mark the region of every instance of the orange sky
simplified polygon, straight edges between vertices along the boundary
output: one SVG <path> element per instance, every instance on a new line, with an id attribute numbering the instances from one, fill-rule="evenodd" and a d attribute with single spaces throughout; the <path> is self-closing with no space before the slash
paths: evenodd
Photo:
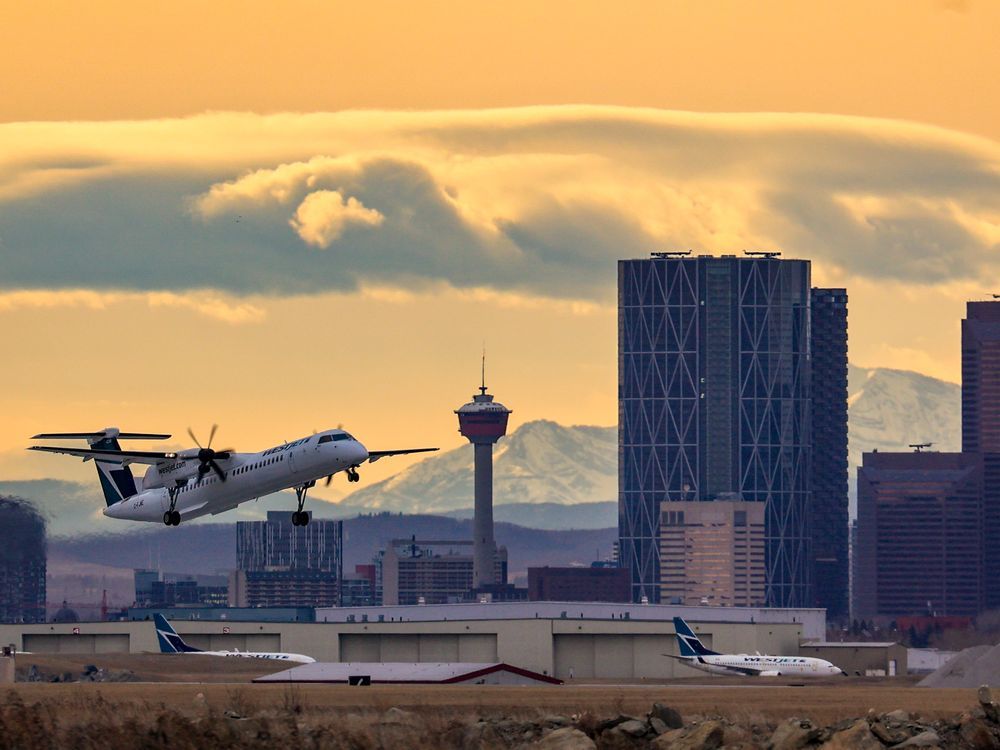
<path id="1" fill-rule="evenodd" d="M 0 25 L 1 120 L 143 118 L 231 109 L 261 112 L 336 110 L 346 108 L 446 108 L 572 103 L 615 104 L 706 111 L 808 111 L 910 119 L 993 137 L 1000 137 L 1000 99 L 996 90 L 1000 53 L 994 34 L 1000 26 L 1000 4 L 990 0 L 843 0 L 833 3 L 756 0 L 617 2 L 586 0 L 409 3 L 381 0 L 356 4 L 315 0 L 267 3 L 226 0 L 161 3 L 51 0 L 35 3 L 6 3 Z"/>
<path id="2" fill-rule="evenodd" d="M 266 183 L 281 162 L 309 172 L 319 159 L 341 157 L 363 173 L 377 152 L 425 170 L 463 219 L 485 236 L 508 223 L 542 233 L 588 200 L 615 207 L 650 200 L 640 226 L 595 223 L 597 233 L 627 229 L 716 252 L 738 251 L 751 242 L 788 238 L 787 252 L 800 258 L 822 252 L 763 202 L 775 189 L 756 178 L 770 168 L 791 176 L 778 185 L 789 194 L 818 184 L 844 160 L 862 161 L 868 149 L 910 143 L 929 159 L 912 175 L 895 165 L 899 178 L 882 192 L 839 183 L 834 201 L 863 228 L 899 220 L 903 244 L 947 223 L 940 246 L 967 232 L 984 258 L 1000 248 L 996 192 L 937 193 L 946 164 L 976 163 L 968 184 L 996 177 L 999 128 L 1000 4 L 991 0 L 902 0 L 826 3 L 723 0 L 639 2 L 227 2 L 72 2 L 8 3 L 0 15 L 0 129 L 0 206 L 24 206 L 23 217 L 76 189 L 84 208 L 68 229 L 65 267 L 75 263 L 73 238 L 110 218 L 92 206 L 116 174 L 151 185 L 202 170 L 201 182 L 189 189 L 161 224 L 143 212 L 120 217 L 122 225 L 149 223 L 150 242 L 128 245 L 135 253 L 170 254 L 170 224 L 233 234 L 236 219 L 258 210 L 272 221 L 258 228 L 297 244 L 286 252 L 358 254 L 358 246 L 338 246 L 343 230 L 376 233 L 394 221 L 378 195 L 355 199 L 334 182 L 319 197 L 333 212 L 308 225 L 305 208 L 255 191 L 249 171 Z M 511 425 L 543 416 L 566 423 L 613 424 L 617 415 L 612 255 L 604 291 L 587 290 L 588 278 L 550 298 L 530 277 L 469 289 L 466 281 L 358 276 L 342 288 L 293 292 L 262 281 L 256 294 L 233 288 L 201 292 L 159 280 L 153 266 L 142 290 L 129 281 L 94 289 L 59 274 L 0 288 L 0 327 L 10 365 L 0 369 L 0 477 L 90 476 L 50 456 L 23 458 L 24 436 L 40 430 L 89 429 L 112 423 L 134 430 L 201 431 L 219 421 L 221 442 L 252 450 L 341 422 L 374 448 L 461 444 L 450 411 L 471 395 L 485 338 L 494 390 L 515 410 Z M 958 375 L 958 322 L 965 300 L 998 287 L 988 265 L 937 283 L 924 265 L 907 274 L 855 273 L 830 250 L 814 269 L 816 283 L 847 284 L 851 294 L 851 358 L 859 365 L 905 367 L 956 380 Z M 407 122 L 397 111 L 575 104 L 622 105 L 621 119 L 641 123 L 659 116 L 641 108 L 703 112 L 774 112 L 776 117 L 704 122 L 735 134 L 779 139 L 731 171 L 695 173 L 692 185 L 666 185 L 677 169 L 699 172 L 681 161 L 647 172 L 588 131 L 566 138 L 559 135 L 560 112 L 525 110 L 484 111 L 473 146 L 456 115 Z M 109 121 L 181 118 L 205 112 L 312 113 L 375 108 L 362 123 L 177 119 L 131 129 Z M 517 123 L 537 119 L 548 129 L 505 159 L 501 140 Z M 192 221 L 209 190 L 235 190 L 247 203 Z M 698 118 L 679 116 L 663 124 L 662 137 L 685 130 L 677 150 L 697 153 Z M 619 132 L 606 111 L 566 110 L 615 141 Z M 785 112 L 899 119 L 905 123 L 786 117 Z M 404 459 L 369 467 L 376 479 L 407 465 Z M 0 218 L 0 252 L 20 236 Z M 88 175 L 78 164 L 106 158 L 105 172 Z M 40 231 L 67 214 L 60 207 L 42 215 Z M 511 249 L 483 241 L 487 260 Z M 177 253 L 178 276 L 197 275 Z M 115 242 L 117 225 L 93 241 Z M 842 145 L 861 132 L 864 148 Z M 217 129 L 232 124 L 234 146 Z M 496 141 L 484 144 L 492 117 Z M 71 120 L 96 121 L 85 132 Z M 109 373 L 110 340 L 118 359 Z M 48 129 L 24 123 L 54 120 Z"/>

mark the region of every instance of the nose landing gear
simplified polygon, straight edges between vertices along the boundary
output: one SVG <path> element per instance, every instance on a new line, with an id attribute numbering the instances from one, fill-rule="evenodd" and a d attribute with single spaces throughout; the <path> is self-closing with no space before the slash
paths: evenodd
<path id="1" fill-rule="evenodd" d="M 356 466 L 351 466 L 346 470 L 347 476 L 349 482 L 355 483 L 360 481 L 360 477 Z"/>

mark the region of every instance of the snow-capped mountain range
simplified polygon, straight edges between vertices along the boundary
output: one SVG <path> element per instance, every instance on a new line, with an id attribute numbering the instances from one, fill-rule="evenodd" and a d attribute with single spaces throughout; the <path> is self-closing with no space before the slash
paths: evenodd
<path id="1" fill-rule="evenodd" d="M 564 505 L 617 500 L 617 431 L 616 427 L 564 426 L 546 420 L 526 422 L 502 440 L 494 447 L 494 505 L 551 503 Z M 423 461 L 385 480 L 360 489 L 345 497 L 342 502 L 355 507 L 406 512 L 443 513 L 471 507 L 473 494 L 473 447 L 469 444 Z"/>
<path id="2" fill-rule="evenodd" d="M 497 444 L 494 455 L 494 501 L 496 518 L 524 526 L 548 529 L 610 528 L 617 525 L 617 431 L 616 427 L 563 426 L 547 420 L 523 423 Z M 952 451 L 960 448 L 960 386 L 908 371 L 851 367 L 849 376 L 850 486 L 853 497 L 857 467 L 862 453 L 873 450 L 907 450 L 910 443 L 934 442 L 934 450 Z M 473 497 L 473 450 L 470 444 L 426 459 L 381 482 L 366 486 L 333 503 L 315 501 L 312 508 L 318 517 L 349 517 L 374 511 L 434 514 L 467 518 Z M 34 500 L 50 519 L 50 534 L 75 535 L 129 528 L 108 524 L 101 514 L 103 503 L 97 483 L 39 480 L 19 482 L 0 482 L 0 494 L 15 494 Z M 267 510 L 292 507 L 288 496 L 275 495 L 241 507 L 227 516 L 226 521 L 262 518 Z"/>
<path id="3" fill-rule="evenodd" d="M 496 445 L 494 456 L 494 505 L 565 504 L 612 502 L 617 499 L 617 431 L 616 427 L 564 426 L 546 420 L 524 423 Z M 849 430 L 850 474 L 852 481 L 863 452 L 873 450 L 907 450 L 910 443 L 933 442 L 935 450 L 958 450 L 960 446 L 960 386 L 912 372 L 888 369 L 849 367 Z M 443 513 L 471 507 L 473 494 L 473 448 L 468 445 L 425 460 L 388 479 L 353 492 L 342 501 L 349 506 L 393 511 Z"/>

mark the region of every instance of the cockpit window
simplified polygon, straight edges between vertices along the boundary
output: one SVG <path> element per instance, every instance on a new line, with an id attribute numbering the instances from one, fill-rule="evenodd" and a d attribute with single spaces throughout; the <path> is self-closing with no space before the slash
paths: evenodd
<path id="1" fill-rule="evenodd" d="M 353 440 L 352 436 L 347 433 L 335 433 L 333 434 L 325 434 L 321 436 L 318 441 L 320 444 L 332 441 Z"/>

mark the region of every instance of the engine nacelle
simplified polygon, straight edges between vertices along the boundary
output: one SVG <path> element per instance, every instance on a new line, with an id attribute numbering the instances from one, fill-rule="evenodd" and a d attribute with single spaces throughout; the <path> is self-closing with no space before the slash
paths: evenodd
<path id="1" fill-rule="evenodd" d="M 179 482 L 184 483 L 191 480 L 197 473 L 198 462 L 185 460 L 180 457 L 169 462 L 149 466 L 143 478 L 143 489 L 147 489 L 174 486 Z"/>

